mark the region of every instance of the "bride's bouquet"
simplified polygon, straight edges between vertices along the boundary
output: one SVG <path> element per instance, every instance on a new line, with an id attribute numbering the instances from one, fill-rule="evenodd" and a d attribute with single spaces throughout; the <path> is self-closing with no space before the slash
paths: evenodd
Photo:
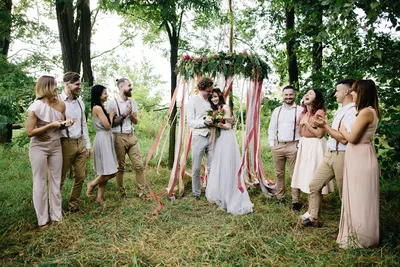
<path id="1" fill-rule="evenodd" d="M 220 124 L 225 124 L 226 120 L 225 119 L 225 113 L 223 109 L 220 110 L 222 111 L 212 110 L 208 110 L 207 113 L 210 118 L 211 118 L 212 124 L 212 132 L 211 130 L 212 136 L 212 140 L 220 136 L 221 132 Z"/>
<path id="2" fill-rule="evenodd" d="M 210 115 L 212 122 L 213 125 L 218 126 L 219 122 L 220 123 L 224 124 L 225 122 L 225 114 L 223 108 L 221 111 L 213 110 L 208 110 L 207 112 L 209 117 Z"/>

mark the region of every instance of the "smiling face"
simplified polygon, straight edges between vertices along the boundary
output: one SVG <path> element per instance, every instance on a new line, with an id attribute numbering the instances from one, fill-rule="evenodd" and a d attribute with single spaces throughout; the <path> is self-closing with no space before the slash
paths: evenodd
<path id="1" fill-rule="evenodd" d="M 295 100 L 296 94 L 294 90 L 290 88 L 286 89 L 284 89 L 283 92 L 283 97 L 284 103 L 286 103 L 288 105 L 293 105 Z"/>
<path id="2" fill-rule="evenodd" d="M 218 105 L 220 101 L 219 99 L 219 95 L 215 92 L 213 92 L 211 97 L 211 101 L 214 105 Z"/>
<path id="3" fill-rule="evenodd" d="M 124 82 L 120 84 L 120 88 L 125 96 L 127 97 L 131 97 L 132 95 L 132 85 L 130 81 L 129 80 L 125 80 Z"/>
<path id="4" fill-rule="evenodd" d="M 81 91 L 81 82 L 79 79 L 78 81 L 72 82 L 67 82 L 66 84 L 67 88 L 71 94 L 75 97 L 77 97 L 78 96 L 80 91 Z"/>
<path id="5" fill-rule="evenodd" d="M 304 104 L 307 105 L 312 105 L 316 97 L 316 95 L 314 91 L 315 90 L 309 90 L 304 97 Z"/>
<path id="6" fill-rule="evenodd" d="M 108 99 L 108 95 L 106 87 L 104 90 L 103 88 L 103 91 L 100 97 L 101 104 L 102 103 L 103 103 Z"/>
<path id="7" fill-rule="evenodd" d="M 211 87 L 208 87 L 204 90 L 199 90 L 199 94 L 202 96 L 206 99 L 210 98 L 212 95 L 213 86 L 209 86 Z"/>

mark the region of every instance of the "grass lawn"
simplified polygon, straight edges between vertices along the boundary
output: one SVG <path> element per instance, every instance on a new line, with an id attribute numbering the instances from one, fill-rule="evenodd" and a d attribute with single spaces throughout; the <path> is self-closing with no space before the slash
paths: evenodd
<path id="1" fill-rule="evenodd" d="M 62 223 L 52 225 L 45 231 L 38 230 L 32 199 L 32 179 L 27 147 L 20 148 L 16 146 L 10 148 L 0 147 L 0 266 L 7 266 L 153 266 L 333 266 L 395 266 L 400 264 L 400 181 L 381 181 L 381 245 L 374 249 L 340 250 L 331 236 L 338 226 L 340 213 L 340 200 L 336 192 L 324 198 L 323 207 L 324 226 L 316 229 L 303 229 L 297 224 L 299 213 L 291 212 L 289 195 L 285 204 L 278 204 L 272 199 L 266 199 L 259 188 L 250 189 L 250 196 L 254 204 L 254 213 L 243 216 L 234 216 L 220 210 L 207 202 L 204 196 L 198 201 L 190 197 L 190 186 L 185 187 L 187 197 L 173 202 L 168 202 L 166 189 L 170 173 L 168 169 L 162 167 L 158 174 L 152 165 L 147 172 L 147 176 L 153 189 L 166 202 L 162 212 L 157 216 L 152 216 L 151 212 L 156 206 L 155 201 L 147 201 L 137 198 L 134 179 L 129 165 L 125 178 L 128 191 L 128 198 L 122 200 L 116 190 L 114 179 L 108 184 L 105 196 L 106 206 L 102 208 L 82 195 L 80 213 L 73 214 L 65 213 Z M 263 158 L 264 164 L 269 176 L 273 174 L 271 156 L 268 148 L 263 147 Z M 152 140 L 139 137 L 144 159 Z M 71 184 L 71 180 L 67 180 L 63 195 L 63 206 L 65 210 Z M 87 168 L 88 172 L 85 183 L 95 178 L 91 159 Z M 306 204 L 306 196 L 302 195 L 302 201 Z M 191 183 L 188 176 L 187 183 Z"/>

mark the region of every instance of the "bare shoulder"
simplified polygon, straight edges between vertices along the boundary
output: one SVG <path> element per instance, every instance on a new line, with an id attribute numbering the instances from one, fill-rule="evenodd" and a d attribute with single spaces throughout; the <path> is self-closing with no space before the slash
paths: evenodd
<path id="1" fill-rule="evenodd" d="M 371 109 L 370 111 L 370 108 L 363 108 L 363 109 L 359 111 L 358 117 L 361 119 L 365 120 L 369 122 L 372 122 L 374 119 L 374 115 Z"/>

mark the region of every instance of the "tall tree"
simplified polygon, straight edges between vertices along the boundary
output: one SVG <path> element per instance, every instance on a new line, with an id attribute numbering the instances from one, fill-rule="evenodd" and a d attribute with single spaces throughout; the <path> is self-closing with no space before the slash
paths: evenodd
<path id="1" fill-rule="evenodd" d="M 181 37 L 181 32 L 183 25 L 184 14 L 192 11 L 195 17 L 200 13 L 205 14 L 212 12 L 217 11 L 219 6 L 219 1 L 215 0 L 169 0 L 171 1 L 159 0 L 150 1 L 142 0 L 131 0 L 111 1 L 101 0 L 102 6 L 108 10 L 114 10 L 123 15 L 135 24 L 154 36 L 158 36 L 162 33 L 167 34 L 171 51 L 169 55 L 170 63 L 171 93 L 172 98 L 177 84 L 177 74 L 175 70 L 178 60 L 179 48 Z M 171 113 L 168 163 L 169 167 L 172 168 L 175 154 L 176 124 L 175 116 L 177 112 L 176 104 Z"/>
<path id="2" fill-rule="evenodd" d="M 2 0 L 0 3 L 0 45 L 1 55 L 3 55 L 6 59 L 8 54 L 10 45 L 11 34 L 12 22 L 12 0 Z"/>
<path id="3" fill-rule="evenodd" d="M 83 65 L 83 81 L 88 83 L 90 87 L 93 83 L 93 76 L 90 55 L 91 29 L 91 23 L 90 0 L 79 0 L 75 1 L 71 0 L 56 0 L 55 2 L 57 19 L 62 53 L 63 65 L 64 71 L 72 71 L 80 73 L 82 63 Z"/>
<path id="4" fill-rule="evenodd" d="M 289 83 L 297 89 L 299 88 L 299 84 L 297 60 L 297 56 L 295 50 L 296 37 L 295 28 L 295 10 L 293 5 L 287 4 L 285 6 L 286 28 L 286 47 L 287 59 L 289 78 Z"/>

